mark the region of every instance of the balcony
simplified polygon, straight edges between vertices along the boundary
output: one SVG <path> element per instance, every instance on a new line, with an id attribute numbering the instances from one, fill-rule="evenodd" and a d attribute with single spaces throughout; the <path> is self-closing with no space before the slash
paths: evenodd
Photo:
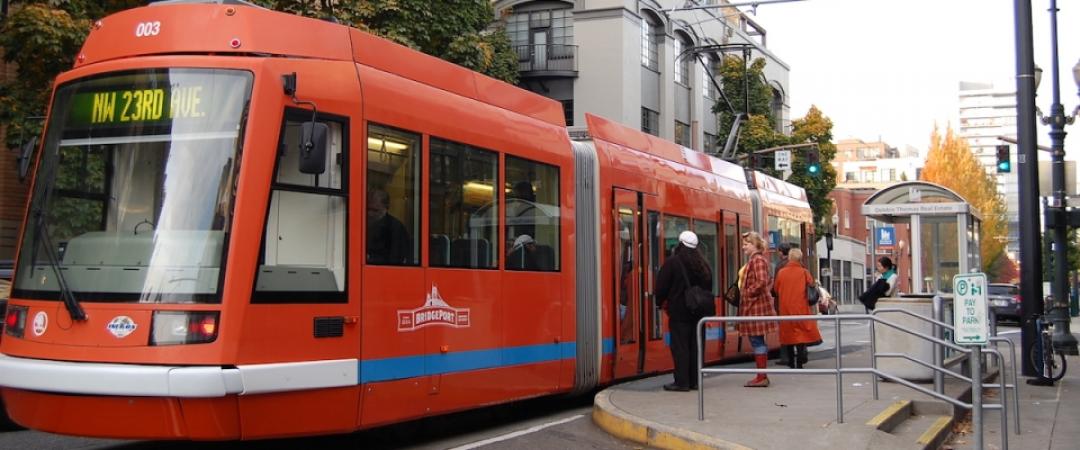
<path id="1" fill-rule="evenodd" d="M 519 74 L 523 78 L 566 77 L 577 77 L 577 45 L 549 44 L 539 44 L 537 45 L 523 45 L 513 46 L 518 55 L 519 67 Z"/>

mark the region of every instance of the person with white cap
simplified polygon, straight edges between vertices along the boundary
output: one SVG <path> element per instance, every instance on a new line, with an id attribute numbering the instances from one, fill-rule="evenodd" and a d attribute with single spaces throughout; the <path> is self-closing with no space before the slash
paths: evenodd
<path id="1" fill-rule="evenodd" d="M 507 268 L 514 269 L 535 270 L 537 265 L 535 258 L 536 245 L 534 240 L 529 234 L 522 234 L 515 239 L 507 259 Z"/>
<path id="2" fill-rule="evenodd" d="M 697 355 L 699 351 L 695 337 L 696 323 L 700 318 L 690 311 L 685 302 L 685 292 L 692 286 L 697 286 L 708 292 L 712 292 L 712 272 L 708 264 L 697 249 L 699 241 L 697 235 L 691 231 L 683 231 L 679 236 L 679 244 L 665 261 L 657 276 L 656 293 L 657 300 L 667 313 L 669 318 L 670 338 L 670 348 L 674 364 L 674 382 L 662 387 L 669 391 L 687 391 L 697 388 Z"/>

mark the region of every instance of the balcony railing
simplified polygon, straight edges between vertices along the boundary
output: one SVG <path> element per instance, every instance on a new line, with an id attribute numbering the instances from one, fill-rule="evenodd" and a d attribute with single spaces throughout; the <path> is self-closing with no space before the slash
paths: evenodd
<path id="1" fill-rule="evenodd" d="M 538 45 L 519 45 L 514 47 L 518 55 L 519 67 L 519 73 L 523 76 L 577 76 L 577 45 L 551 44 L 540 44 Z"/>

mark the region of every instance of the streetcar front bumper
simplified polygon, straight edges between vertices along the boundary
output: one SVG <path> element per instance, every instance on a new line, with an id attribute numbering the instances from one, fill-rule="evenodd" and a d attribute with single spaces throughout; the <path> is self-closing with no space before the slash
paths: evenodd
<path id="1" fill-rule="evenodd" d="M 75 362 L 22 358 L 0 354 L 0 386 L 22 390 L 85 395 L 151 397 L 208 398 L 352 386 L 357 385 L 359 367 L 356 359 L 227 366 L 176 366 Z"/>

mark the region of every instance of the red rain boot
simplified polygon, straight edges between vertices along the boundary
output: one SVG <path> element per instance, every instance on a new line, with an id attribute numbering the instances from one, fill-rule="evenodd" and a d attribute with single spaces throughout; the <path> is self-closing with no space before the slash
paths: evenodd
<path id="1" fill-rule="evenodd" d="M 744 387 L 768 387 L 770 384 L 768 377 L 765 373 L 758 373 L 758 375 L 753 379 L 744 384 Z M 761 354 L 763 355 L 755 355 L 755 361 L 757 369 L 765 369 L 767 365 L 767 355 Z"/>

